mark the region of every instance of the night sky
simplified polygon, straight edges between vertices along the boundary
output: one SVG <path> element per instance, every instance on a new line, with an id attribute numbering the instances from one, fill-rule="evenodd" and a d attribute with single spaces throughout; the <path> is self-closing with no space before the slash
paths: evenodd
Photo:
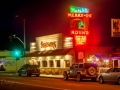
<path id="1" fill-rule="evenodd" d="M 34 42 L 36 37 L 50 34 L 59 33 L 69 34 L 70 32 L 70 18 L 67 17 L 67 13 L 69 12 L 69 6 L 72 5 L 80 7 L 84 7 L 89 8 L 91 14 L 92 12 L 93 16 L 90 20 L 89 31 L 90 29 L 90 34 L 89 41 L 92 43 L 89 45 L 102 46 L 120 46 L 120 38 L 115 38 L 111 37 L 111 18 L 120 18 L 120 0 L 0 0 L 0 42 L 1 40 L 0 46 L 0 50 L 9 50 L 10 43 L 8 38 L 11 33 L 16 35 L 23 40 L 23 18 L 25 19 L 26 23 L 26 36 L 27 46 L 27 50 L 29 50 L 29 46 L 30 42 Z M 14 17 L 16 16 L 14 15 L 20 15 L 19 17 Z M 22 17 L 21 19 L 20 16 Z"/>

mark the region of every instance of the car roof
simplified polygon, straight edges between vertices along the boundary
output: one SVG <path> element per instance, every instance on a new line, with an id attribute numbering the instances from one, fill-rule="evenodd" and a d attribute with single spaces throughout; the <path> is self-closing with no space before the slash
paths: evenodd
<path id="1" fill-rule="evenodd" d="M 115 68 L 120 68 L 120 67 L 112 67 Z"/>

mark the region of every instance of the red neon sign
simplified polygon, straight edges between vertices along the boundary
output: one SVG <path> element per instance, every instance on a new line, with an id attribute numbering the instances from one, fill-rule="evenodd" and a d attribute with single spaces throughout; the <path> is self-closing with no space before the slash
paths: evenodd
<path id="1" fill-rule="evenodd" d="M 89 33 L 89 31 L 83 30 L 73 30 L 72 29 L 71 34 L 76 35 L 88 35 Z"/>
<path id="2" fill-rule="evenodd" d="M 85 36 L 80 36 L 76 35 L 75 38 L 76 45 L 85 45 L 87 41 L 87 37 Z"/>
<path id="3" fill-rule="evenodd" d="M 84 18 L 82 17 L 87 18 L 92 18 L 92 14 L 82 13 L 84 14 L 80 13 L 68 13 L 68 17 L 73 17 Z"/>

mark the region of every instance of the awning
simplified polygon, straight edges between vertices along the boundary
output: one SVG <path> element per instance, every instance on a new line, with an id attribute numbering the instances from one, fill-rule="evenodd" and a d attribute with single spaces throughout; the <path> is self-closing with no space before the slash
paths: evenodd
<path id="1" fill-rule="evenodd" d="M 33 57 L 46 56 L 51 56 L 60 55 L 64 55 L 71 51 L 73 49 L 57 49 L 59 50 L 55 50 L 41 51 L 37 51 L 28 53 L 22 57 Z"/>

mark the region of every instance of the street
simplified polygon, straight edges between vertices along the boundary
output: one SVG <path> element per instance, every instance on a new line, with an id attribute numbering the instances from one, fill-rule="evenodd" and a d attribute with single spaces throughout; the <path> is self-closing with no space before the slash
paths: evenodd
<path id="1" fill-rule="evenodd" d="M 120 86 L 118 85 L 116 85 L 112 83 L 99 84 L 98 82 L 92 82 L 88 80 L 84 80 L 81 82 L 77 82 L 76 79 L 70 79 L 67 81 L 66 81 L 62 79 L 55 78 L 41 77 L 33 77 L 35 76 L 30 77 L 22 76 L 23 77 L 13 76 L 0 76 L 0 89 L 7 90 L 32 90 L 36 89 L 34 90 L 107 90 L 105 89 L 112 90 L 119 90 L 120 88 Z"/>

